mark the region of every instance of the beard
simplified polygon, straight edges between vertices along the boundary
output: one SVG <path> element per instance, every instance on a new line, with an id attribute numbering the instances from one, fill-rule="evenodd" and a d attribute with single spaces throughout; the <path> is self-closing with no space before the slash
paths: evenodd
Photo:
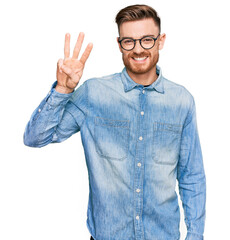
<path id="1" fill-rule="evenodd" d="M 159 51 L 153 58 L 150 52 L 144 52 L 140 54 L 132 53 L 125 55 L 123 52 L 122 56 L 123 62 L 125 66 L 131 73 L 136 74 L 143 74 L 147 73 L 156 67 L 156 65 L 159 59 Z M 149 62 L 145 63 L 141 64 L 142 63 L 135 63 L 132 58 L 142 58 L 144 57 L 148 57 L 147 60 Z"/>

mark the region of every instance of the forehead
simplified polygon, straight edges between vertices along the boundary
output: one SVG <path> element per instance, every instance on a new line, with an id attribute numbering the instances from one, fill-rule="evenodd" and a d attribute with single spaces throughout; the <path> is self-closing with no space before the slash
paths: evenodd
<path id="1" fill-rule="evenodd" d="M 125 22 L 120 25 L 120 37 L 128 37 L 137 38 L 141 37 L 145 35 L 153 35 L 156 37 L 158 34 L 159 33 L 159 29 L 152 18 L 148 18 L 148 19 L 139 20 L 135 21 L 131 21 Z"/>

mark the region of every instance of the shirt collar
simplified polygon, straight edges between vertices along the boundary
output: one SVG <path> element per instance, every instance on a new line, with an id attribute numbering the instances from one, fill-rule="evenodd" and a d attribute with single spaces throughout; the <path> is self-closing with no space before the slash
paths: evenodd
<path id="1" fill-rule="evenodd" d="M 153 89 L 160 93 L 164 93 L 163 78 L 161 69 L 157 64 L 156 69 L 156 73 L 158 74 L 158 78 L 150 85 L 144 88 L 152 90 Z M 140 84 L 139 84 L 132 80 L 132 79 L 128 74 L 126 68 L 124 68 L 121 74 L 121 79 L 124 86 L 124 88 L 125 92 L 126 92 L 132 89 L 137 86 L 144 86 Z"/>

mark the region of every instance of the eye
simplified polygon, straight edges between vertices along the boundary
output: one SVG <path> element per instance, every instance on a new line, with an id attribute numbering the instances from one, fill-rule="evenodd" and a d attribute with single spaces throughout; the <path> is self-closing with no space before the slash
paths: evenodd
<path id="1" fill-rule="evenodd" d="M 145 37 L 147 38 L 143 38 L 142 41 L 144 43 L 152 43 L 154 41 L 153 38 L 149 37 Z"/>
<path id="2" fill-rule="evenodd" d="M 126 45 L 130 45 L 133 44 L 133 40 L 131 39 L 124 39 L 123 38 L 122 43 Z"/>

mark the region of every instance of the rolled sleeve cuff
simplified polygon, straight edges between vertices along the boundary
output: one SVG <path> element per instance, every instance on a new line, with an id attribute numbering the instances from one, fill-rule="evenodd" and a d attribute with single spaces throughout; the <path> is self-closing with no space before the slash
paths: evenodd
<path id="1" fill-rule="evenodd" d="M 204 239 L 203 235 L 197 234 L 198 233 L 187 232 L 187 235 L 185 240 L 203 240 Z"/>
<path id="2" fill-rule="evenodd" d="M 46 98 L 46 102 L 52 107 L 56 107 L 62 105 L 66 105 L 66 104 L 69 100 L 72 95 L 73 95 L 74 91 L 73 92 L 68 94 L 60 93 L 55 90 L 56 84 L 57 86 L 57 81 L 55 81 L 52 85 L 51 89 Z"/>

